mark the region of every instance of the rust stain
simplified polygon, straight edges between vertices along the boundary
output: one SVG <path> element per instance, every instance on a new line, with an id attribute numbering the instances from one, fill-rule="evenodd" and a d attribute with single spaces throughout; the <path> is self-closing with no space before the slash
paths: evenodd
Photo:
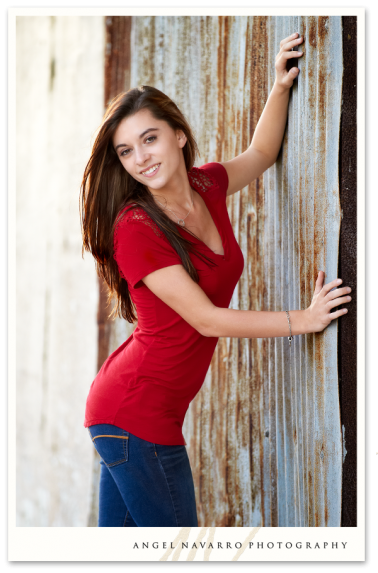
<path id="1" fill-rule="evenodd" d="M 106 37 L 104 70 L 105 74 L 105 90 L 104 97 L 105 107 L 119 92 L 128 90 L 130 86 L 130 45 L 131 23 L 131 17 L 109 16 L 105 18 Z"/>
<path id="2" fill-rule="evenodd" d="M 308 31 L 308 38 L 309 44 L 314 48 L 318 47 L 317 46 L 317 22 L 315 17 L 311 17 L 310 19 L 309 17 L 309 23 L 310 23 Z"/>
<path id="3" fill-rule="evenodd" d="M 327 16 L 320 16 L 318 19 L 318 27 L 317 34 L 318 38 L 317 41 L 319 45 L 319 48 L 321 48 L 325 41 L 328 30 L 329 24 L 329 17 Z"/>

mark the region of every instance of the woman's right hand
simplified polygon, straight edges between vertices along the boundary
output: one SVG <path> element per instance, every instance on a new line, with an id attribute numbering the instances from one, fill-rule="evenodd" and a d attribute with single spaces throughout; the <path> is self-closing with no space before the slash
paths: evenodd
<path id="1" fill-rule="evenodd" d="M 347 313 L 347 309 L 340 309 L 331 313 L 331 309 L 351 301 L 351 297 L 347 295 L 351 292 L 351 287 L 340 287 L 342 280 L 336 279 L 328 284 L 324 285 L 324 281 L 325 275 L 324 271 L 319 271 L 315 287 L 315 290 L 311 304 L 306 311 L 309 328 L 309 332 L 321 332 L 335 319 Z"/>

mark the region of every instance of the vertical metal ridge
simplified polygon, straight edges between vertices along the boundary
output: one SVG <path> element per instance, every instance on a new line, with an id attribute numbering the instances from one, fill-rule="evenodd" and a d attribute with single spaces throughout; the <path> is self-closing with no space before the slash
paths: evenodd
<path id="1" fill-rule="evenodd" d="M 304 285 L 305 266 L 307 259 L 307 238 L 306 236 L 307 226 L 304 222 L 304 212 L 303 199 L 306 186 L 303 181 L 303 170 L 305 162 L 307 162 L 307 153 L 302 153 L 303 145 L 303 135 L 304 130 L 296 108 L 295 118 L 299 120 L 294 127 L 294 132 L 293 134 L 295 143 L 290 144 L 293 150 L 293 163 L 296 167 L 294 171 L 293 194 L 293 238 L 292 271 L 291 284 L 294 288 L 293 309 L 301 309 L 305 308 L 301 292 L 307 288 Z M 306 362 L 305 336 L 296 337 L 292 354 L 292 360 L 294 360 L 293 373 L 293 382 L 297 395 L 300 394 L 302 386 L 301 382 L 306 377 Z M 296 415 L 296 436 L 300 435 L 301 430 L 306 417 L 306 410 L 304 410 L 304 420 L 301 415 Z M 300 71 L 299 82 L 295 88 L 300 94 L 304 79 L 301 75 L 303 71 Z M 297 523 L 300 524 L 302 515 L 301 508 L 297 506 Z M 298 107 L 302 109 L 306 106 L 306 102 L 301 102 Z M 301 24 L 298 22 L 298 31 L 304 33 L 301 29 Z M 298 60 L 299 69 L 301 70 L 302 60 Z"/>
<path id="2" fill-rule="evenodd" d="M 342 25 L 341 18 L 337 19 L 330 18 L 328 22 L 328 47 L 331 40 L 336 54 L 335 58 L 329 58 L 327 64 L 328 70 L 327 85 L 327 132 L 328 136 L 326 141 L 327 153 L 327 161 L 332 165 L 330 170 L 327 164 L 326 181 L 328 191 L 326 245 L 329 271 L 337 277 L 338 263 L 339 240 L 341 217 L 339 189 L 338 157 L 339 153 L 338 145 L 334 146 L 333 141 L 339 142 L 340 132 L 340 113 L 337 120 L 332 116 L 330 103 L 341 110 L 342 80 Z M 326 365 L 325 390 L 327 395 L 324 433 L 330 446 L 326 450 L 327 461 L 325 469 L 325 492 L 326 512 L 324 517 L 326 526 L 340 526 L 341 518 L 342 445 L 342 437 L 339 401 L 337 359 L 337 334 L 338 322 L 332 324 L 333 330 L 332 345 L 326 346 Z M 340 82 L 336 83 L 328 80 L 331 77 L 338 77 Z M 336 165 L 336 169 L 332 166 Z"/>

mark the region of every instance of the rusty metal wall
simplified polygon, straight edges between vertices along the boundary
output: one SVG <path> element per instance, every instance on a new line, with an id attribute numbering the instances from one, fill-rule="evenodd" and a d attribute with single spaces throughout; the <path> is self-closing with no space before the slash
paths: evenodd
<path id="1" fill-rule="evenodd" d="M 274 82 L 274 57 L 280 40 L 295 30 L 305 36 L 304 57 L 299 60 L 300 75 L 292 91 L 287 129 L 280 158 L 265 174 L 265 209 L 264 300 L 266 310 L 298 309 L 307 307 L 311 302 L 318 270 L 325 270 L 327 283 L 338 276 L 338 247 L 340 223 L 338 168 L 342 77 L 343 73 L 341 17 L 323 17 L 291 18 L 269 19 L 269 90 Z M 341 513 L 342 448 L 338 386 L 337 357 L 337 322 L 333 322 L 323 333 L 296 336 L 290 349 L 286 339 L 270 339 L 267 345 L 266 366 L 264 370 L 264 511 L 264 526 L 339 526 Z"/>
<path id="2" fill-rule="evenodd" d="M 317 269 L 325 269 L 328 281 L 337 276 L 338 238 L 340 219 L 338 188 L 338 148 L 342 74 L 341 17 L 156 17 L 146 16 L 131 18 L 130 67 L 125 73 L 132 87 L 141 84 L 154 85 L 175 100 L 193 127 L 202 154 L 196 164 L 231 159 L 248 147 L 274 79 L 274 63 L 280 40 L 297 30 L 305 36 L 305 56 L 299 61 L 300 75 L 290 101 L 288 126 L 280 159 L 265 175 L 228 199 L 227 204 L 235 235 L 243 251 L 246 263 L 243 274 L 233 296 L 230 308 L 272 310 L 303 308 L 310 303 Z M 295 337 L 290 356 L 286 339 L 220 339 L 202 389 L 189 408 L 184 427 L 195 483 L 200 526 L 336 526 L 340 523 L 342 467 L 337 372 L 337 327 L 335 323 L 323 334 Z M 117 322 L 113 326 L 109 353 L 125 339 Z"/>

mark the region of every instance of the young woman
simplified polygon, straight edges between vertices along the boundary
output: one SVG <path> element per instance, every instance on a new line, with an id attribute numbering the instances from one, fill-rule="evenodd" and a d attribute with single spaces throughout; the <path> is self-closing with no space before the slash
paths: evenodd
<path id="1" fill-rule="evenodd" d="M 223 163 L 209 163 L 199 168 L 193 167 L 197 149 L 190 127 L 176 105 L 157 89 L 145 86 L 121 94 L 111 102 L 99 131 L 84 175 L 81 192 L 83 247 L 95 256 L 98 273 L 109 286 L 109 302 L 114 295 L 117 302 L 113 311 L 130 322 L 139 321 L 133 333 L 104 363 L 91 386 L 86 406 L 85 424 L 101 460 L 99 526 L 197 526 L 196 505 L 191 471 L 181 427 L 189 404 L 201 388 L 219 337 L 280 337 L 322 331 L 330 322 L 346 313 L 346 309 L 330 310 L 350 300 L 350 287 L 340 287 L 341 279 L 324 285 L 324 272 L 319 272 L 312 302 L 308 309 L 276 312 L 228 309 L 229 303 L 244 266 L 243 256 L 234 236 L 226 207 L 226 197 L 245 187 L 274 163 L 279 152 L 285 128 L 290 88 L 299 71 L 296 67 L 287 72 L 287 60 L 303 54 L 291 49 L 304 41 L 294 34 L 282 41 L 276 61 L 276 80 L 254 134 L 250 147 L 238 157 Z"/>

